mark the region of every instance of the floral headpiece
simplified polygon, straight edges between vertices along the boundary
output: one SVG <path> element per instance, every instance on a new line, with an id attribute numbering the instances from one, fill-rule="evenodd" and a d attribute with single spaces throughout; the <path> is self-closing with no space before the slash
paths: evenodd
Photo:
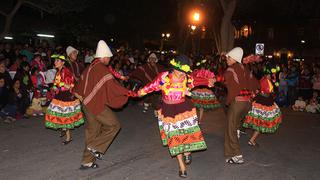
<path id="1" fill-rule="evenodd" d="M 200 66 L 202 64 L 206 63 L 207 60 L 205 59 L 202 60 L 196 63 L 196 66 Z"/>
<path id="2" fill-rule="evenodd" d="M 183 72 L 189 73 L 187 72 L 192 72 L 192 71 L 189 65 L 186 64 L 182 65 L 180 65 L 182 64 L 178 61 L 179 62 L 175 61 L 175 59 L 172 59 L 170 62 L 171 65 L 178 70 L 185 71 Z"/>
<path id="3" fill-rule="evenodd" d="M 60 59 L 61 60 L 66 61 L 66 57 L 64 55 L 54 54 L 51 56 L 51 58 L 56 59 Z"/>

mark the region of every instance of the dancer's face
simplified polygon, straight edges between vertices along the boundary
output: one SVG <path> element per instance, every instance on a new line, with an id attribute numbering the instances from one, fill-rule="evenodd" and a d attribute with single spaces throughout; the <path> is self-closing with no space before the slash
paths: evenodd
<path id="1" fill-rule="evenodd" d="M 230 57 L 227 57 L 227 62 L 228 66 L 230 66 L 236 63 L 236 61 Z"/>
<path id="2" fill-rule="evenodd" d="M 110 61 L 110 57 L 105 57 L 100 59 L 103 64 L 108 65 Z"/>

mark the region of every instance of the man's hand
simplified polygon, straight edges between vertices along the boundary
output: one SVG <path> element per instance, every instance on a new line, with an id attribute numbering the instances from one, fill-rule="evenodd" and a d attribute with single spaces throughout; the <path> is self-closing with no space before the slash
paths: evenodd
<path id="1" fill-rule="evenodd" d="M 83 101 L 83 97 L 76 93 L 74 93 L 75 97 L 77 98 L 82 102 Z"/>

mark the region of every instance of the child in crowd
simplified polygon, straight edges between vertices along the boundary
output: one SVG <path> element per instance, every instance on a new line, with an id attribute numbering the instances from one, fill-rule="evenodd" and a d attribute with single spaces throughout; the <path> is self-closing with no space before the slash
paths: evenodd
<path id="1" fill-rule="evenodd" d="M 320 105 L 318 101 L 318 94 L 315 90 L 315 92 L 313 92 L 313 96 L 306 107 L 306 111 L 308 112 L 315 113 L 320 112 Z"/>
<path id="2" fill-rule="evenodd" d="M 294 105 L 292 107 L 293 110 L 296 111 L 301 111 L 301 112 L 305 111 L 306 107 L 306 103 L 300 95 L 297 100 L 296 100 Z"/>
<path id="3" fill-rule="evenodd" d="M 34 116 L 40 115 L 40 116 L 44 115 L 42 109 L 41 104 L 46 104 L 44 103 L 38 103 L 41 102 L 45 102 L 46 100 L 46 95 L 48 91 L 47 89 L 48 87 L 45 82 L 45 79 L 38 69 L 34 68 L 31 71 L 31 78 L 34 89 L 34 93 L 31 105 L 28 110 L 28 114 L 32 114 Z"/>

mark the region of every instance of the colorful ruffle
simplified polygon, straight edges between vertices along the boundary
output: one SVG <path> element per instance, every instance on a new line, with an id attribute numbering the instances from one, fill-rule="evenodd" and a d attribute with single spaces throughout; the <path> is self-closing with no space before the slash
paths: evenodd
<path id="1" fill-rule="evenodd" d="M 282 115 L 279 107 L 275 103 L 271 106 L 267 106 L 254 102 L 252 104 L 252 108 L 248 113 L 244 121 L 243 126 L 247 128 L 252 128 L 257 131 L 261 133 L 274 133 L 278 128 L 282 121 Z"/>
<path id="2" fill-rule="evenodd" d="M 207 147 L 200 129 L 198 125 L 197 117 L 195 108 L 191 109 L 193 110 L 177 114 L 174 118 L 170 117 L 164 117 L 161 108 L 158 112 L 158 118 L 160 134 L 163 144 L 164 145 L 169 147 L 169 151 L 172 157 L 182 153 L 187 152 L 203 150 L 207 148 Z"/>
<path id="3" fill-rule="evenodd" d="M 73 101 L 67 102 L 62 101 L 55 99 L 53 99 L 48 108 L 47 111 L 45 118 L 45 126 L 49 128 L 56 129 L 61 129 L 59 128 L 66 129 L 72 129 L 81 125 L 84 124 L 84 117 L 82 112 L 81 109 L 80 101 L 78 99 Z"/>
<path id="4" fill-rule="evenodd" d="M 211 90 L 207 89 L 197 89 L 192 92 L 192 99 L 191 99 L 194 104 L 194 106 L 198 108 L 211 109 L 221 107 L 221 105 L 217 99 L 216 97 Z"/>

